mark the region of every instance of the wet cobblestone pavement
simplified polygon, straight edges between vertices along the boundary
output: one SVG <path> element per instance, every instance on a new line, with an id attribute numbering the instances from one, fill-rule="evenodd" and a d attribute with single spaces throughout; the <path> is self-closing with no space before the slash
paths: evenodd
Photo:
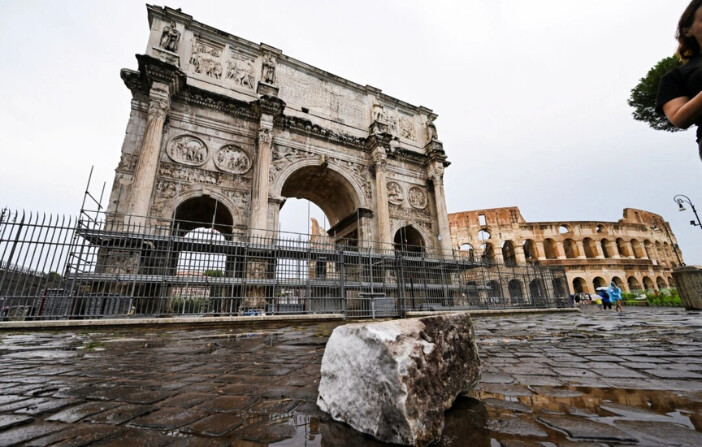
<path id="1" fill-rule="evenodd" d="M 337 323 L 321 323 L 309 326 L 250 328 L 121 330 L 0 333 L 0 445 L 119 446 L 377 446 L 384 445 L 329 419 L 315 407 L 319 368 L 327 338 Z M 627 308 L 623 314 L 587 309 L 581 313 L 483 317 L 474 319 L 483 366 L 483 379 L 471 396 L 460 398 L 446 416 L 446 426 L 440 446 L 485 446 L 702 445 L 702 314 L 671 308 Z"/>

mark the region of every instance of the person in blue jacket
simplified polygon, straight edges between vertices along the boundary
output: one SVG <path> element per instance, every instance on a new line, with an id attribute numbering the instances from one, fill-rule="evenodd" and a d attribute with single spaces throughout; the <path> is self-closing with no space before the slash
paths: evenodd
<path id="1" fill-rule="evenodd" d="M 612 309 L 612 304 L 610 296 L 608 291 L 603 288 L 598 292 L 602 299 L 602 302 L 603 310 Z"/>
<path id="2" fill-rule="evenodd" d="M 616 310 L 619 312 L 623 312 L 622 303 L 621 305 L 622 300 L 621 289 L 613 282 L 611 282 L 608 292 L 611 300 L 616 306 Z"/>

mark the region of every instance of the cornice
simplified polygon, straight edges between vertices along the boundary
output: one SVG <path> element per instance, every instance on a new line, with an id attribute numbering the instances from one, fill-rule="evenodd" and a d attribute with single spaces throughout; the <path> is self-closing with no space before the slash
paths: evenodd
<path id="1" fill-rule="evenodd" d="M 146 55 L 136 55 L 138 63 L 139 71 L 146 81 L 149 87 L 154 81 L 163 83 L 169 85 L 171 95 L 175 94 L 185 86 L 187 77 L 185 73 L 176 66 L 153 57 Z"/>
<path id="2" fill-rule="evenodd" d="M 313 123 L 309 120 L 303 118 L 281 115 L 276 118 L 275 125 L 280 128 L 285 129 L 342 145 L 355 149 L 364 150 L 366 146 L 366 138 L 360 137 L 356 137 L 346 134 L 335 132 Z"/>
<path id="3" fill-rule="evenodd" d="M 276 118 L 283 115 L 283 112 L 287 104 L 282 100 L 274 96 L 264 95 L 257 100 L 251 103 L 254 109 L 258 111 L 259 115 L 264 114 L 270 115 Z"/>
<path id="4" fill-rule="evenodd" d="M 258 122 L 260 116 L 259 111 L 251 104 L 197 88 L 196 87 L 188 86 L 176 96 L 176 100 L 187 104 L 218 111 L 223 113 L 250 121 Z"/>

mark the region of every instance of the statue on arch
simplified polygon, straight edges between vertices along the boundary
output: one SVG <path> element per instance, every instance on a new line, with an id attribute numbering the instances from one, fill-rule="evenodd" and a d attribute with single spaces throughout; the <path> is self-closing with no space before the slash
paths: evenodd
<path id="1" fill-rule="evenodd" d="M 378 98 L 376 97 L 373 104 L 372 109 L 372 121 L 375 122 L 385 122 L 385 113 L 383 105 L 379 102 Z"/>
<path id="2" fill-rule="evenodd" d="M 170 22 L 170 25 L 166 25 L 163 29 L 162 34 L 160 41 L 160 46 L 164 49 L 173 52 L 177 52 L 178 43 L 180 36 L 180 32 L 176 28 L 175 22 Z"/>
<path id="3" fill-rule="evenodd" d="M 436 127 L 433 122 L 435 118 L 431 117 L 429 117 L 427 121 L 426 127 L 427 137 L 427 141 L 438 141 L 438 136 Z"/>
<path id="4" fill-rule="evenodd" d="M 275 74 L 276 60 L 274 56 L 269 53 L 265 53 L 263 60 L 263 82 L 272 85 L 275 83 Z"/>

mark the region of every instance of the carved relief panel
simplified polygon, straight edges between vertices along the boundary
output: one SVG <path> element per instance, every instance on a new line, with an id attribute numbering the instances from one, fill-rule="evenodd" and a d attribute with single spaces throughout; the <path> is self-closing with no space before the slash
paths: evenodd
<path id="1" fill-rule="evenodd" d="M 200 166 L 204 164 L 208 157 L 208 150 L 204 142 L 194 136 L 186 135 L 181 135 L 172 139 L 168 145 L 166 150 L 169 157 L 174 161 L 183 164 L 193 166 Z"/>
<path id="2" fill-rule="evenodd" d="M 387 183 L 387 191 L 388 201 L 393 204 L 400 205 L 404 202 L 404 194 L 400 185 L 397 182 L 391 181 Z"/>
<path id="3" fill-rule="evenodd" d="M 391 109 L 387 107 L 383 107 L 380 103 L 374 104 L 372 113 L 374 120 L 380 121 L 388 125 L 388 129 L 391 134 L 396 135 L 402 138 L 416 142 L 418 140 L 417 135 L 417 130 L 414 116 L 405 113 L 397 109 Z M 381 119 L 376 119 L 378 117 Z"/>
<path id="4" fill-rule="evenodd" d="M 296 149 L 276 144 L 272 152 L 271 168 L 269 172 L 269 182 L 273 182 L 284 168 L 297 161 L 314 157 L 316 156 L 309 152 Z"/>
<path id="5" fill-rule="evenodd" d="M 244 174 L 250 170 L 252 164 L 249 155 L 242 149 L 233 145 L 226 145 L 219 149 L 214 157 L 214 161 L 217 168 L 223 171 L 239 175 Z"/>
<path id="6" fill-rule="evenodd" d="M 409 188 L 408 198 L 411 206 L 418 209 L 422 209 L 426 208 L 427 204 L 427 196 L 425 191 L 421 188 L 417 186 L 413 186 Z"/>
<path id="7" fill-rule="evenodd" d="M 415 124 L 414 120 L 412 116 L 408 116 L 402 113 L 399 114 L 398 125 L 399 133 L 400 137 L 413 141 L 417 141 L 417 133 Z"/>
<path id="8" fill-rule="evenodd" d="M 232 82 L 237 86 L 253 90 L 255 86 L 255 80 L 254 57 L 236 52 L 231 49 L 229 58 L 227 62 L 227 67 L 226 80 Z"/>
<path id="9" fill-rule="evenodd" d="M 221 59 L 223 51 L 223 45 L 197 37 L 195 40 L 189 62 L 191 71 L 200 74 L 219 80 L 222 79 L 223 71 Z"/>

